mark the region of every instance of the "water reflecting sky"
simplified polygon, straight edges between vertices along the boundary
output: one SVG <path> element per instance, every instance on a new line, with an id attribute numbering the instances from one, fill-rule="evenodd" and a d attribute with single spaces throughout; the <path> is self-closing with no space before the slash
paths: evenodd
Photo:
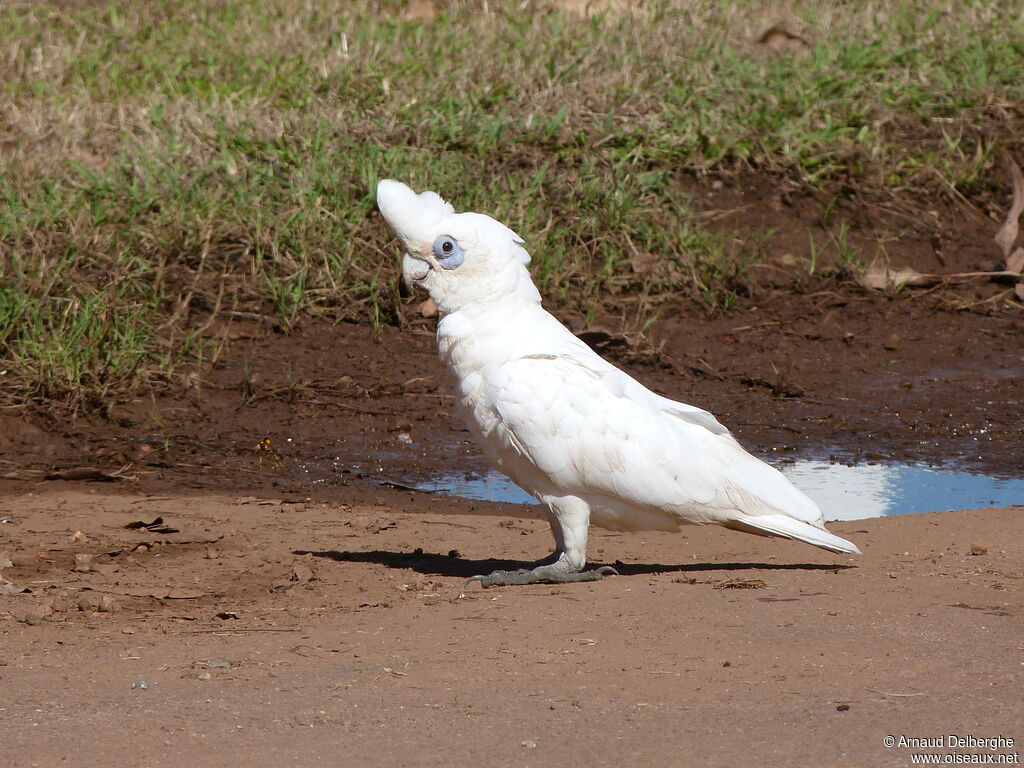
<path id="1" fill-rule="evenodd" d="M 791 481 L 819 504 L 828 520 L 848 520 L 908 513 L 1024 504 L 1024 480 L 1003 480 L 984 475 L 938 470 L 913 465 L 879 464 L 851 466 L 812 461 L 799 461 L 780 468 Z"/>
<path id="2" fill-rule="evenodd" d="M 783 473 L 799 488 L 818 503 L 828 520 L 851 520 L 889 515 L 943 510 L 1024 505 L 1024 479 L 1004 480 L 982 475 L 938 470 L 912 465 L 888 464 L 845 465 L 807 460 L 781 466 Z M 477 476 L 450 475 L 417 484 L 423 489 L 467 498 L 525 504 L 537 504 L 536 500 L 496 470 Z"/>

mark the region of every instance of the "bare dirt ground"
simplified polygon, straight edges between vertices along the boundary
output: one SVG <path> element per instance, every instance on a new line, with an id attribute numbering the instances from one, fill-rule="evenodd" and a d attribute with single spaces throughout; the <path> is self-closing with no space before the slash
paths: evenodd
<path id="1" fill-rule="evenodd" d="M 466 576 L 535 559 L 550 550 L 548 527 L 520 506 L 437 497 L 401 487 L 432 473 L 483 466 L 465 431 L 455 421 L 427 319 L 400 330 L 311 322 L 287 338 L 266 324 L 237 325 L 229 352 L 209 374 L 182 377 L 175 393 L 115 404 L 106 415 L 63 420 L 15 413 L 2 416 L 0 537 L 0 760 L 5 766 L 378 765 L 690 765 L 905 766 L 916 752 L 1011 755 L 1024 740 L 1024 509 L 952 511 L 830 525 L 864 549 L 863 557 L 833 556 L 799 544 L 695 528 L 676 534 L 621 535 L 594 530 L 589 554 L 596 563 L 616 563 L 621 575 L 590 584 L 468 590 Z M 596 332 L 587 337 L 642 381 L 663 393 L 709 409 L 761 456 L 916 461 L 1019 477 L 1024 421 L 1024 316 L 1018 311 L 953 311 L 941 296 L 874 296 L 855 290 L 794 294 L 773 279 L 738 308 L 709 318 L 694 309 L 666 309 L 644 343 Z M 884 738 L 949 736 L 1014 738 L 1013 748 L 887 748 Z"/>
<path id="2" fill-rule="evenodd" d="M 8 613 L 0 620 L 3 748 L 6 765 L 587 765 L 616 765 L 632 759 L 668 765 L 905 765 L 913 749 L 885 749 L 884 736 L 949 734 L 1020 737 L 1023 509 L 952 512 L 833 525 L 865 548 L 862 559 L 832 557 L 789 542 L 772 542 L 716 530 L 631 536 L 595 532 L 591 553 L 604 563 L 622 559 L 621 575 L 596 584 L 465 590 L 467 575 L 538 555 L 549 545 L 546 523 L 519 519 L 515 509 L 387 494 L 376 503 L 301 503 L 210 494 L 171 498 L 53 487 L 13 499 L 20 548 L 5 573 L 34 592 L 4 599 Z M 158 516 L 179 532 L 163 534 L 123 526 Z M 987 545 L 987 554 L 970 555 L 972 543 Z"/>

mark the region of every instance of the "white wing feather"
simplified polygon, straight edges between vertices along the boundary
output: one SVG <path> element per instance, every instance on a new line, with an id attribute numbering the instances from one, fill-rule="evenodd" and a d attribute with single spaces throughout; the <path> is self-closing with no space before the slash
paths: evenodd
<path id="1" fill-rule="evenodd" d="M 595 356 L 585 362 L 570 355 L 541 354 L 512 359 L 499 366 L 488 382 L 490 399 L 500 419 L 499 434 L 526 462 L 507 469 L 518 483 L 536 495 L 577 495 L 591 503 L 594 523 L 617 529 L 675 529 L 679 523 L 716 523 L 752 532 L 798 538 L 835 551 L 851 551 L 851 544 L 824 531 L 822 511 L 778 471 L 747 453 L 709 412 L 655 395 L 623 372 Z"/>

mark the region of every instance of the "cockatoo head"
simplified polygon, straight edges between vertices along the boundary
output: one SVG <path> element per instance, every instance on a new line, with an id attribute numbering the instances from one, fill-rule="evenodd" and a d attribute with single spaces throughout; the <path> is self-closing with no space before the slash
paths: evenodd
<path id="1" fill-rule="evenodd" d="M 488 304 L 514 298 L 540 303 L 540 297 L 526 268 L 531 258 L 522 245 L 523 240 L 509 228 L 486 215 L 475 213 L 455 213 L 453 207 L 433 191 L 417 194 L 405 184 L 392 180 L 381 180 L 376 188 L 378 208 L 405 248 L 402 264 L 402 276 L 408 283 L 426 289 L 442 316 L 476 303 Z"/>

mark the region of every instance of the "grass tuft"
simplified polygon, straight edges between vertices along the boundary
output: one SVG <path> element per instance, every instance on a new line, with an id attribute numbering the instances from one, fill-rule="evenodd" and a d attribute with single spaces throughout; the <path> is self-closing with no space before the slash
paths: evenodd
<path id="1" fill-rule="evenodd" d="M 285 330 L 312 313 L 377 324 L 396 321 L 394 246 L 374 211 L 370 188 L 384 175 L 442 191 L 462 208 L 490 212 L 526 236 L 544 294 L 582 306 L 608 293 L 680 294 L 713 308 L 726 307 L 745 291 L 745 273 L 759 253 L 696 219 L 688 178 L 753 171 L 826 194 L 852 187 L 868 197 L 924 199 L 949 192 L 974 201 L 990 195 L 996 149 L 1020 150 L 1024 61 L 1019 4 L 1005 0 L 903 0 L 885 5 L 792 2 L 781 16 L 754 2 L 617 4 L 589 19 L 565 10 L 573 4 L 437 2 L 434 19 L 409 18 L 402 2 L 245 3 L 240 0 L 154 4 L 85 1 L 70 3 L 8 3 L 0 7 L 0 346 L 7 399 L 62 398 L 90 404 L 168 377 L 182 360 L 194 359 L 220 324 L 233 317 L 271 314 Z M 756 42 L 775 23 L 791 32 L 783 49 Z M 853 271 L 856 257 L 838 241 L 837 273 Z"/>

